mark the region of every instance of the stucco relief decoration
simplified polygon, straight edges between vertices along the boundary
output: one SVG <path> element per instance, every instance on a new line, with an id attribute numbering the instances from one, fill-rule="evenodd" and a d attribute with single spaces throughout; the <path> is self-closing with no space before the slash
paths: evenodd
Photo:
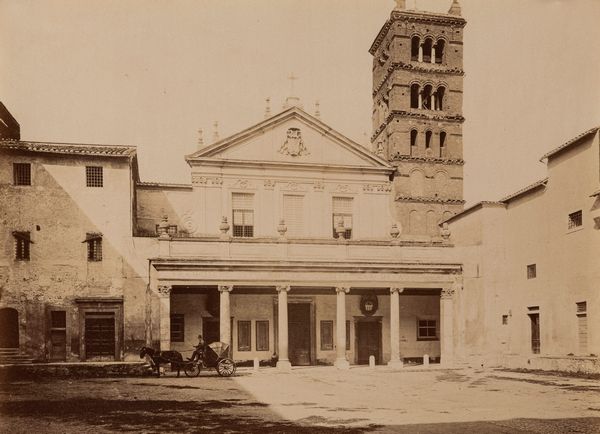
<path id="1" fill-rule="evenodd" d="M 171 292 L 171 286 L 169 285 L 160 285 L 157 287 L 158 293 L 162 296 L 169 296 Z"/>
<path id="2" fill-rule="evenodd" d="M 303 185 L 296 182 L 290 182 L 288 183 L 287 183 L 283 189 L 283 190 L 296 192 L 297 191 L 304 191 L 305 189 L 305 187 Z"/>
<path id="3" fill-rule="evenodd" d="M 181 219 L 184 229 L 190 234 L 192 234 L 196 232 L 198 227 L 193 210 L 189 209 L 182 214 Z"/>
<path id="4" fill-rule="evenodd" d="M 444 299 L 452 299 L 456 291 L 453 287 L 449 288 L 446 288 L 442 289 L 441 294 L 441 298 Z"/>
<path id="5" fill-rule="evenodd" d="M 314 191 L 316 191 L 320 192 L 324 191 L 325 186 L 323 182 L 321 181 L 316 181 L 313 186 Z"/>
<path id="6" fill-rule="evenodd" d="M 251 182 L 249 180 L 245 179 L 239 179 L 235 181 L 233 185 L 234 188 L 244 189 L 253 188 L 253 186 Z"/>
<path id="7" fill-rule="evenodd" d="M 351 193 L 353 189 L 352 189 L 350 185 L 346 184 L 338 184 L 336 187 L 335 191 L 337 192 L 344 193 Z"/>
<path id="8" fill-rule="evenodd" d="M 203 185 L 220 186 L 224 183 L 221 177 L 211 177 L 196 175 L 192 175 L 192 183 L 196 185 Z"/>
<path id="9" fill-rule="evenodd" d="M 360 309 L 364 316 L 371 316 L 377 312 L 378 308 L 378 300 L 376 295 L 371 294 L 369 295 L 362 295 L 360 302 Z"/>
<path id="10" fill-rule="evenodd" d="M 386 184 L 364 184 L 363 187 L 363 191 L 366 192 L 373 193 L 371 192 L 383 193 L 387 193 L 391 192 L 392 188 L 391 182 Z"/>
<path id="11" fill-rule="evenodd" d="M 304 144 L 301 133 L 301 129 L 292 127 L 287 130 L 287 137 L 284 143 L 279 150 L 279 154 L 280 153 L 284 155 L 289 155 L 293 157 L 306 155 L 310 154 Z"/>
<path id="12" fill-rule="evenodd" d="M 274 189 L 275 185 L 276 185 L 276 181 L 275 180 L 267 179 L 265 180 L 264 181 L 264 187 L 267 189 Z"/>

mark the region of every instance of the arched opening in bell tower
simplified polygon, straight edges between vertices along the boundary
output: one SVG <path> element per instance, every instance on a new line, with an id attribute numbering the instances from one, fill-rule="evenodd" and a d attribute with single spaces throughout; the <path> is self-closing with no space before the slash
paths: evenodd
<path id="1" fill-rule="evenodd" d="M 416 83 L 411 85 L 411 103 L 410 107 L 413 108 L 420 108 L 419 105 L 419 98 L 420 88 L 419 84 L 416 84 Z"/>
<path id="2" fill-rule="evenodd" d="M 413 36 L 411 40 L 411 61 L 418 61 L 419 59 L 420 38 L 419 36 Z"/>

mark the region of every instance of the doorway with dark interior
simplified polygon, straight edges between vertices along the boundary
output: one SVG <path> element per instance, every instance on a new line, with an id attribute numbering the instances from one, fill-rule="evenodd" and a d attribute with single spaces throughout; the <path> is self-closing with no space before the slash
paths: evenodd
<path id="1" fill-rule="evenodd" d="M 19 348 L 19 328 L 18 313 L 16 309 L 10 308 L 2 308 L 0 311 L 0 348 Z"/>
<path id="2" fill-rule="evenodd" d="M 304 366 L 311 365 L 312 354 L 311 347 L 311 303 L 288 303 L 288 335 L 289 355 L 290 363 L 295 366 Z"/>
<path id="3" fill-rule="evenodd" d="M 382 331 L 382 322 L 380 317 L 367 318 L 369 319 L 357 318 L 355 322 L 356 350 L 357 348 L 356 363 L 359 364 L 368 364 L 370 356 L 374 356 L 376 364 L 380 364 L 382 355 L 382 341 L 381 337 Z"/>

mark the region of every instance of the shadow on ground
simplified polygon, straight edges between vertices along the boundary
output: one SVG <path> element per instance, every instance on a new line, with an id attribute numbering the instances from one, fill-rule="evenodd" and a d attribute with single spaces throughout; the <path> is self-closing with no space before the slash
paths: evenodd
<path id="1" fill-rule="evenodd" d="M 0 415 L 15 417 L 30 417 L 34 414 L 37 419 L 45 419 L 50 423 L 63 424 L 67 423 L 85 424 L 106 430 L 118 432 L 140 431 L 150 433 L 179 432 L 203 432 L 208 431 L 236 433 L 256 433 L 266 431 L 288 433 L 329 433 L 360 434 L 373 431 L 377 426 L 370 426 L 366 428 L 328 427 L 303 426 L 286 421 L 268 420 L 255 413 L 267 405 L 256 402 L 248 402 L 236 399 L 197 401 L 98 399 L 98 398 L 64 400 L 29 400 L 6 402 L 0 404 Z M 226 410 L 238 410 L 236 415 Z"/>

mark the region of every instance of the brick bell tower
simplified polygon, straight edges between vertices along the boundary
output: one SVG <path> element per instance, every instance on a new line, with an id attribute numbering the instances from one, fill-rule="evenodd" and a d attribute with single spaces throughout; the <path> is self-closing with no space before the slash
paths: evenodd
<path id="1" fill-rule="evenodd" d="M 461 16 L 461 10 L 458 0 L 454 0 L 447 14 L 433 13 L 406 9 L 406 0 L 396 0 L 397 5 L 379 32 L 369 51 L 373 56 L 373 133 L 371 138 L 372 150 L 387 160 L 397 168 L 394 181 L 394 216 L 402 226 L 402 237 L 426 240 L 440 236 L 438 223 L 463 209 L 463 164 L 462 125 L 464 121 L 462 114 L 463 86 L 463 32 L 466 22 Z"/>

